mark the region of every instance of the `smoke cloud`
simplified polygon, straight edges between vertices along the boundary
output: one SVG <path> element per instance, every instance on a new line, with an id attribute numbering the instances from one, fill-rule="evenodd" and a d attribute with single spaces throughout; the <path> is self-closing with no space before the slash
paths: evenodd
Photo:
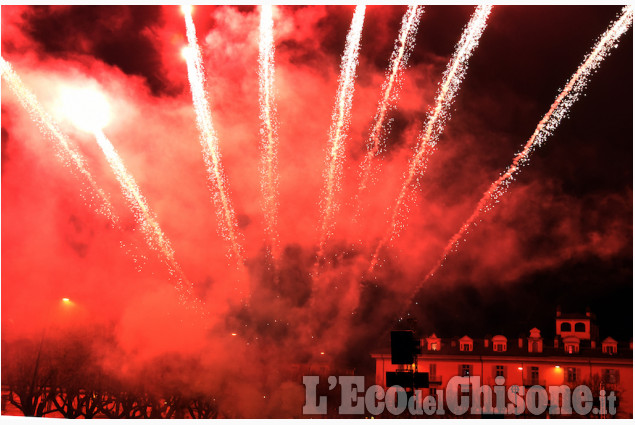
<path id="1" fill-rule="evenodd" d="M 2 54 L 83 156 L 98 185 L 107 193 L 120 220 L 118 228 L 81 198 L 82 183 L 56 156 L 55 147 L 44 137 L 3 80 L 2 85 L 2 308 L 3 370 L 16 377 L 40 355 L 52 363 L 66 349 L 81 357 L 83 377 L 109 376 L 103 388 L 134 388 L 149 398 L 178 393 L 193 398 L 210 395 L 220 417 L 300 417 L 305 394 L 301 376 L 322 366 L 374 376 L 371 350 L 388 345 L 387 333 L 397 315 L 492 181 L 497 178 L 530 135 L 558 91 L 617 13 L 618 7 L 495 7 L 453 106 L 451 116 L 414 197 L 402 231 L 382 251 L 376 271 L 367 272 L 374 249 L 387 230 L 388 220 L 445 68 L 474 7 L 425 7 L 395 109 L 387 113 L 391 124 L 386 150 L 376 158 L 376 177 L 362 199 L 363 215 L 355 217 L 359 172 L 392 50 L 406 7 L 368 6 L 364 23 L 338 205 L 319 276 L 312 275 L 320 237 L 320 197 L 329 130 L 347 32 L 354 12 L 354 6 L 274 6 L 275 94 L 278 122 L 279 260 L 271 263 L 262 209 L 259 84 L 258 75 L 259 7 L 195 6 L 193 16 L 204 62 L 212 117 L 244 249 L 246 278 L 231 263 L 211 200 L 182 49 L 187 44 L 183 16 L 178 7 L 2 6 Z M 541 323 L 577 287 L 623 295 L 632 290 L 632 35 L 630 31 L 590 82 L 587 93 L 552 137 L 540 148 L 495 209 L 487 214 L 416 299 L 420 332 L 492 333 L 503 312 L 527 307 L 521 318 L 501 331 L 515 335 Z M 64 87 L 95 88 L 107 98 L 113 115 L 104 130 L 147 200 L 203 306 L 204 314 L 180 301 L 174 282 L 158 254 L 147 247 L 114 175 L 93 136 L 74 127 L 59 107 L 59 96 Z M 601 316 L 626 324 L 611 337 L 631 335 L 632 304 L 619 312 L 600 307 L 602 297 L 575 297 L 577 310 L 590 306 Z M 251 299 L 241 304 L 232 293 L 237 278 L 247 282 Z M 555 293 L 547 296 L 547 283 L 562 282 Z M 84 341 L 81 350 L 67 341 Z"/>

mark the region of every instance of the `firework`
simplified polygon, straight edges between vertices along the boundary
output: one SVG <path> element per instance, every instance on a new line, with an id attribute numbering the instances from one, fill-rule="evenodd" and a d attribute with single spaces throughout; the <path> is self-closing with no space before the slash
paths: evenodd
<path id="1" fill-rule="evenodd" d="M 134 180 L 127 171 L 121 159 L 110 142 L 100 129 L 108 120 L 107 113 L 104 99 L 98 93 L 69 89 L 63 93 L 63 108 L 78 127 L 86 131 L 92 131 L 114 172 L 125 196 L 129 202 L 149 246 L 162 253 L 162 258 L 168 267 L 170 274 L 179 282 L 178 289 L 183 301 L 192 302 L 191 286 L 174 257 L 174 252 Z M 0 57 L 2 75 L 31 117 L 46 136 L 55 142 L 60 156 L 69 167 L 82 175 L 99 197 L 100 205 L 97 211 L 104 214 L 119 228 L 109 200 L 90 174 L 83 158 L 70 144 L 68 137 L 60 131 L 59 127 L 43 109 L 33 94 L 24 85 L 9 63 Z M 87 105 L 91 108 L 100 110 L 98 114 L 92 114 Z"/>
<path id="2" fill-rule="evenodd" d="M 338 208 L 335 198 L 341 187 L 341 180 L 346 139 L 350 122 L 350 118 L 360 43 L 365 11 L 365 6 L 357 6 L 347 35 L 345 49 L 340 69 L 339 83 L 329 136 L 325 174 L 325 188 L 322 200 L 322 218 L 320 228 L 319 252 L 317 257 L 318 261 L 323 257 L 326 243 L 331 234 L 334 223 L 334 217 Z"/>
<path id="3" fill-rule="evenodd" d="M 368 151 L 361 165 L 361 175 L 358 196 L 367 188 L 374 160 L 384 147 L 383 138 L 389 129 L 386 125 L 386 117 L 390 110 L 394 108 L 399 96 L 400 83 L 403 72 L 415 43 L 415 39 L 420 18 L 424 11 L 424 6 L 409 6 L 402 19 L 402 25 L 391 56 L 389 68 L 382 86 L 382 93 L 367 144 Z"/>
<path id="4" fill-rule="evenodd" d="M 272 5 L 261 5 L 259 55 L 260 109 L 262 144 L 262 153 L 261 184 L 263 196 L 263 206 L 265 222 L 265 230 L 268 240 L 271 256 L 274 262 L 279 258 L 279 238 L 277 228 L 278 204 L 278 170 L 277 155 L 278 145 L 276 111 L 274 95 L 274 58 L 275 48 L 273 36 Z"/>
<path id="5" fill-rule="evenodd" d="M 44 110 L 33 93 L 27 89 L 8 61 L 0 56 L 0 67 L 3 77 L 31 118 L 37 125 L 40 130 L 49 140 L 53 142 L 58 156 L 68 168 L 84 179 L 90 189 L 86 197 L 84 192 L 81 193 L 87 203 L 99 213 L 105 215 L 115 226 L 118 220 L 108 197 L 98 186 L 88 168 L 83 157 L 71 144 L 69 139 L 59 128 L 56 122 Z"/>
<path id="6" fill-rule="evenodd" d="M 203 150 L 204 158 L 212 190 L 212 197 L 216 208 L 220 232 L 223 237 L 230 243 L 231 249 L 228 254 L 236 260 L 239 269 L 243 268 L 243 259 L 242 248 L 239 242 L 240 237 L 235 214 L 229 195 L 225 174 L 223 169 L 217 136 L 211 120 L 211 112 L 205 86 L 206 81 L 201 52 L 197 41 L 196 32 L 191 12 L 191 6 L 183 6 L 182 10 L 185 17 L 188 45 L 183 52 L 187 63 L 188 73 L 194 108 L 196 113 L 196 123 L 200 133 L 200 140 Z"/>
<path id="7" fill-rule="evenodd" d="M 150 209 L 146 200 L 136 182 L 126 168 L 121 158 L 110 141 L 100 129 L 93 129 L 94 135 L 99 146 L 103 152 L 120 185 L 121 189 L 133 212 L 149 247 L 162 254 L 162 259 L 168 268 L 170 275 L 178 281 L 177 287 L 181 301 L 189 305 L 195 298 L 192 294 L 192 284 L 186 277 L 174 256 L 174 252 L 169 241 L 163 232 L 154 213 Z"/>
<path id="8" fill-rule="evenodd" d="M 413 190 L 419 182 L 421 175 L 425 172 L 430 157 L 435 150 L 437 141 L 449 117 L 449 109 L 456 96 L 467 71 L 467 63 L 473 52 L 478 45 L 480 37 L 485 29 L 492 6 L 478 6 L 471 19 L 465 29 L 457 46 L 455 53 L 450 60 L 437 95 L 434 109 L 429 113 L 426 125 L 419 137 L 417 150 L 411 161 L 403 184 L 392 211 L 387 234 L 380 241 L 375 249 L 369 270 L 373 270 L 377 263 L 381 249 L 398 233 L 403 224 L 401 216 L 403 206 L 407 198 L 413 195 Z"/>
<path id="9" fill-rule="evenodd" d="M 514 179 L 514 175 L 527 163 L 532 152 L 543 144 L 558 126 L 561 121 L 567 114 L 572 105 L 576 102 L 585 88 L 592 74 L 598 69 L 602 62 L 617 45 L 619 38 L 632 26 L 633 16 L 633 6 L 627 6 L 623 8 L 621 16 L 607 29 L 559 94 L 537 126 L 535 130 L 524 146 L 521 152 L 514 157 L 512 163 L 500 177 L 490 185 L 489 189 L 484 193 L 473 212 L 447 244 L 440 259 L 420 284 L 416 288 L 414 294 L 418 292 L 425 282 L 433 276 L 443 264 L 448 255 L 459 247 L 461 240 L 465 240 L 469 231 L 480 219 L 481 214 L 490 211 L 506 192 Z"/>

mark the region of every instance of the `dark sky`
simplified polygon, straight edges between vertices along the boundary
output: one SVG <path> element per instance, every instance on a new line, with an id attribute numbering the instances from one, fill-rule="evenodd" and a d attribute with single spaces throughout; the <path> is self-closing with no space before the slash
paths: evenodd
<path id="1" fill-rule="evenodd" d="M 56 158 L 54 144 L 42 134 L 2 79 L 2 331 L 30 334 L 63 296 L 74 298 L 89 318 L 117 323 L 122 348 L 149 356 L 179 346 L 194 353 L 238 327 L 276 347 L 303 346 L 312 355 L 324 347 L 352 362 L 350 352 L 388 344 L 376 339 L 439 258 L 447 241 L 459 228 L 490 184 L 505 170 L 600 35 L 621 11 L 619 6 L 496 6 L 472 59 L 433 157 L 404 219 L 405 227 L 383 253 L 383 267 L 373 276 L 366 272 L 373 249 L 387 229 L 387 209 L 392 206 L 448 61 L 474 8 L 470 6 L 428 6 L 423 14 L 397 106 L 371 191 L 365 195 L 363 220 L 353 221 L 360 165 L 404 7 L 369 6 L 366 11 L 334 237 L 329 240 L 326 256 L 334 260 L 315 286 L 309 275 L 317 247 L 325 153 L 342 52 L 354 9 L 348 6 L 279 7 L 274 14 L 279 140 L 281 279 L 275 283 L 264 270 L 263 214 L 261 209 L 258 84 L 258 8 L 200 6 L 193 11 L 205 65 L 213 120 L 244 245 L 253 297 L 249 310 L 240 312 L 223 298 L 233 279 L 210 199 L 181 48 L 188 42 L 179 7 L 132 7 L 2 6 L 2 53 L 83 155 L 98 184 L 108 193 L 124 226 L 116 230 L 78 195 L 85 183 Z M 593 77 L 583 95 L 544 146 L 538 148 L 505 195 L 418 295 L 420 309 L 414 312 L 422 332 L 441 336 L 527 333 L 534 325 L 552 333 L 556 304 L 568 312 L 584 312 L 587 306 L 598 315 L 600 335 L 628 341 L 632 336 L 633 38 L 630 29 Z M 147 198 L 184 271 L 221 326 L 190 347 L 202 329 L 186 310 L 177 303 L 173 287 L 155 253 L 147 248 L 106 161 L 91 135 L 74 129 L 55 102 L 65 87 L 96 87 L 111 100 L 110 124 L 104 129 Z M 142 349 L 133 337 L 149 329 Z M 163 339 L 172 332 L 181 343 L 169 344 Z M 276 358 L 272 347 L 265 362 Z"/>

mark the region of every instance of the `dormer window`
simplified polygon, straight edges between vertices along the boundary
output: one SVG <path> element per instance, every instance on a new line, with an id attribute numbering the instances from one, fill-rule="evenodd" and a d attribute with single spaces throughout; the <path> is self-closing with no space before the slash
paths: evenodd
<path id="1" fill-rule="evenodd" d="M 574 336 L 570 336 L 563 338 L 563 344 L 565 352 L 569 354 L 574 354 L 579 352 L 580 340 L 580 339 Z"/>
<path id="2" fill-rule="evenodd" d="M 602 343 L 602 352 L 606 354 L 612 355 L 616 354 L 617 350 L 617 341 L 610 337 L 607 337 Z"/>
<path id="3" fill-rule="evenodd" d="M 426 338 L 427 348 L 430 351 L 439 351 L 441 347 L 441 340 L 433 333 L 430 337 Z"/>
<path id="4" fill-rule="evenodd" d="M 534 353 L 538 353 L 542 352 L 543 344 L 542 338 L 540 334 L 540 330 L 536 328 L 532 328 L 530 331 L 530 336 L 528 339 L 528 351 Z"/>
<path id="5" fill-rule="evenodd" d="M 507 347 L 507 338 L 502 335 L 497 335 L 492 338 L 493 346 L 493 350 L 497 352 L 502 352 L 506 351 Z"/>
<path id="6" fill-rule="evenodd" d="M 460 339 L 459 342 L 460 351 L 472 351 L 473 349 L 473 340 L 469 337 L 466 335 Z"/>

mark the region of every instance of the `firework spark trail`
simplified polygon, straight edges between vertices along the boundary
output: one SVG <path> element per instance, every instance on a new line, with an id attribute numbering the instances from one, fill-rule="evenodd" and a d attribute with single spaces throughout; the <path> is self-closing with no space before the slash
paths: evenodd
<path id="1" fill-rule="evenodd" d="M 150 247 L 162 253 L 171 275 L 179 281 L 179 290 L 183 301 L 191 302 L 191 284 L 184 275 L 180 267 L 174 258 L 174 253 L 168 241 L 159 226 L 134 180 L 129 174 L 111 143 L 101 131 L 96 131 L 95 136 L 117 178 L 128 201 L 132 204 L 132 208 Z M 101 204 L 97 210 L 108 217 L 116 228 L 120 228 L 117 222 L 117 218 L 112 211 L 112 206 L 105 193 L 101 190 L 88 170 L 83 157 L 70 144 L 67 136 L 62 132 L 54 121 L 43 109 L 32 92 L 27 89 L 7 61 L 0 57 L 0 65 L 3 77 L 24 107 L 43 133 L 52 140 L 57 142 L 56 146 L 60 155 L 66 164 L 86 178 L 92 188 L 99 196 Z M 184 291 L 190 297 L 184 298 Z"/>
<path id="2" fill-rule="evenodd" d="M 87 200 L 88 204 L 94 207 L 97 212 L 106 216 L 117 230 L 123 231 L 118 222 L 118 217 L 114 214 L 112 205 L 107 196 L 98 185 L 89 171 L 81 154 L 71 145 L 67 136 L 61 131 L 56 123 L 42 107 L 33 93 L 25 87 L 20 78 L 5 59 L 0 57 L 0 63 L 2 75 L 23 106 L 46 137 L 54 142 L 58 155 L 71 170 L 78 173 L 85 178 L 91 188 L 98 196 L 99 206 L 94 206 L 94 199 Z M 121 246 L 132 258 L 138 268 L 145 257 L 137 252 L 138 247 L 133 243 L 130 247 L 121 241 Z"/>
<path id="3" fill-rule="evenodd" d="M 31 118 L 37 125 L 40 130 L 49 140 L 53 141 L 58 155 L 61 159 L 73 172 L 78 173 L 86 180 L 92 192 L 88 194 L 91 199 L 85 199 L 90 206 L 105 216 L 116 226 L 118 219 L 114 213 L 112 205 L 108 197 L 98 185 L 89 171 L 82 155 L 70 143 L 69 139 L 59 128 L 57 124 L 48 113 L 46 113 L 33 93 L 25 87 L 23 83 L 8 61 L 0 56 L 0 67 L 3 77 Z M 95 200 L 95 193 L 98 200 Z"/>
<path id="4" fill-rule="evenodd" d="M 394 108 L 398 98 L 401 78 L 413 48 L 420 18 L 424 11 L 424 6 L 410 6 L 402 19 L 402 25 L 391 56 L 389 70 L 382 86 L 382 94 L 375 117 L 375 121 L 367 142 L 368 152 L 361 166 L 361 176 L 358 194 L 358 198 L 367 187 L 372 169 L 373 161 L 385 144 L 382 138 L 387 131 L 385 124 L 386 117 L 389 111 Z"/>
<path id="5" fill-rule="evenodd" d="M 341 187 L 341 179 L 345 149 L 345 141 L 350 123 L 350 117 L 361 36 L 365 12 L 365 6 L 357 6 L 352 21 L 346 40 L 345 50 L 340 68 L 340 74 L 339 83 L 329 136 L 325 175 L 325 188 L 321 203 L 322 209 L 322 220 L 320 228 L 320 234 L 319 249 L 316 264 L 316 269 L 319 261 L 323 256 L 326 243 L 332 232 L 334 218 L 337 208 L 335 196 Z"/>
<path id="6" fill-rule="evenodd" d="M 177 289 L 182 302 L 189 304 L 193 301 L 198 301 L 192 294 L 192 284 L 186 277 L 174 257 L 174 252 L 169 241 L 163 232 L 154 214 L 150 209 L 145 198 L 134 179 L 127 170 L 121 158 L 110 141 L 101 130 L 95 130 L 94 135 L 99 146 L 102 150 L 118 181 L 125 197 L 129 203 L 149 247 L 162 254 L 162 258 L 170 273 L 178 282 Z"/>
<path id="7" fill-rule="evenodd" d="M 212 196 L 217 213 L 220 233 L 231 245 L 229 256 L 235 258 L 239 269 L 243 269 L 244 262 L 235 213 L 229 197 L 226 179 L 222 165 L 217 136 L 211 120 L 211 111 L 205 87 L 205 75 L 201 52 L 197 41 L 196 32 L 190 8 L 182 8 L 185 19 L 189 47 L 185 55 L 194 108 L 196 113 L 196 121 L 200 134 L 200 141 L 203 149 L 204 157 L 212 189 Z"/>
<path id="8" fill-rule="evenodd" d="M 271 257 L 274 262 L 279 258 L 280 250 L 277 226 L 278 206 L 278 167 L 277 157 L 278 145 L 276 111 L 274 95 L 274 57 L 275 49 L 273 31 L 272 5 L 261 5 L 259 56 L 260 110 L 262 142 L 262 154 L 261 183 L 263 195 L 263 207 L 265 219 L 265 229 L 269 242 Z"/>
<path id="9" fill-rule="evenodd" d="M 524 146 L 523 150 L 515 156 L 511 164 L 507 169 L 489 188 L 483 195 L 473 212 L 447 244 L 440 259 L 419 285 L 415 289 L 412 295 L 416 295 L 421 288 L 440 268 L 449 254 L 459 247 L 461 238 L 466 237 L 471 226 L 476 226 L 481 214 L 490 211 L 506 192 L 514 179 L 514 174 L 520 170 L 522 166 L 528 163 L 530 154 L 538 147 L 542 145 L 558 126 L 561 121 L 568 113 L 570 108 L 577 100 L 585 88 L 592 74 L 598 69 L 602 62 L 618 44 L 619 38 L 628 31 L 633 21 L 633 6 L 625 6 L 620 17 L 603 35 L 558 95 L 548 111 L 538 124 L 534 132 Z"/>
<path id="10" fill-rule="evenodd" d="M 429 113 L 425 130 L 420 134 L 416 153 L 410 162 L 409 169 L 392 211 L 388 232 L 378 244 L 372 258 L 369 269 L 370 272 L 375 268 L 381 250 L 398 232 L 403 223 L 400 222 L 400 215 L 404 202 L 408 196 L 412 196 L 413 189 L 419 182 L 419 178 L 426 169 L 430 156 L 434 153 L 437 141 L 443 130 L 449 114 L 449 108 L 457 94 L 461 83 L 466 73 L 468 61 L 479 42 L 480 37 L 485 29 L 492 6 L 478 6 L 476 10 L 465 29 L 457 46 L 455 53 L 449 62 L 443 78 L 442 84 L 438 92 L 434 109 Z"/>

